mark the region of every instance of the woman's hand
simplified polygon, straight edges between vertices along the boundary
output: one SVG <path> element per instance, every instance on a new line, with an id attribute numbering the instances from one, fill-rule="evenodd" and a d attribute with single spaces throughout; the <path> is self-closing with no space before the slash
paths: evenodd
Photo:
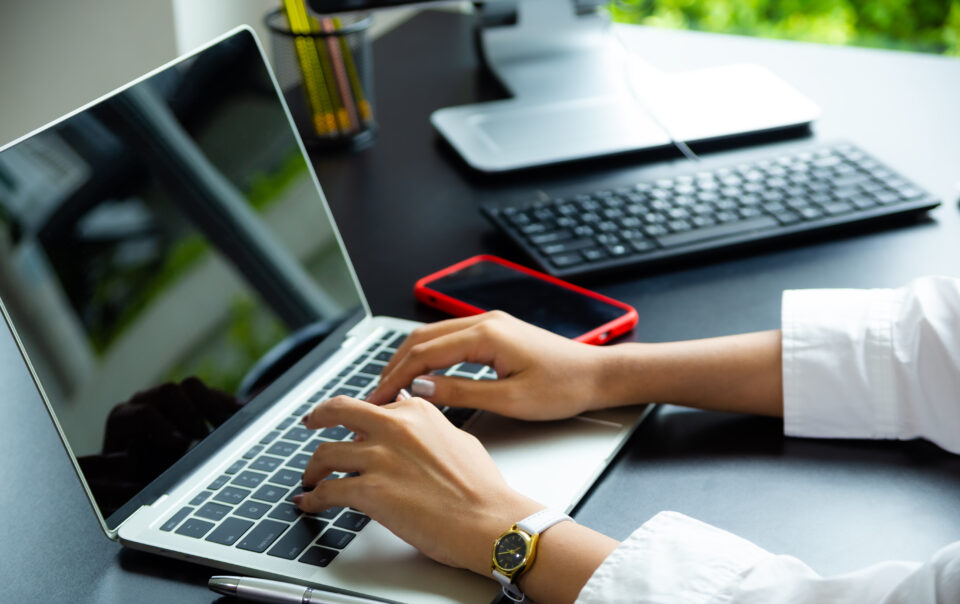
<path id="1" fill-rule="evenodd" d="M 411 384 L 413 393 L 439 404 L 484 409 L 519 419 L 544 420 L 572 417 L 602 402 L 600 376 L 603 351 L 596 347 L 570 340 L 524 322 L 500 311 L 493 311 L 481 315 L 444 321 L 419 327 L 407 338 L 382 373 L 379 385 L 368 397 L 369 402 L 383 404 L 393 400 L 397 392 Z M 499 380 L 475 380 L 429 374 L 433 370 L 445 368 L 460 362 L 470 362 L 493 366 Z"/>
<path id="2" fill-rule="evenodd" d="M 356 442 L 324 442 L 315 451 L 304 473 L 303 484 L 314 489 L 294 499 L 298 506 L 307 512 L 318 512 L 329 507 L 346 506 L 360 510 L 433 559 L 445 564 L 468 569 L 485 576 L 489 575 L 492 546 L 497 537 L 516 522 L 544 507 L 513 490 L 506 483 L 487 452 L 475 437 L 453 426 L 433 404 L 414 398 L 380 406 L 342 396 L 319 404 L 304 421 L 310 429 L 344 425 L 360 437 Z M 324 481 L 334 471 L 358 475 Z"/>

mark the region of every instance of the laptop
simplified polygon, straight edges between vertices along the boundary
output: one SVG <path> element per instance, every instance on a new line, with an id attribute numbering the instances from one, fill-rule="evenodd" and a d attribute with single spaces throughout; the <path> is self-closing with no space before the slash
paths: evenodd
<path id="1" fill-rule="evenodd" d="M 314 516 L 301 514 L 289 499 L 299 491 L 302 471 L 318 443 L 351 437 L 346 427 L 307 431 L 297 420 L 311 408 L 334 394 L 367 395 L 388 359 L 418 322 L 372 315 L 280 89 L 250 28 L 238 28 L 200 49 L 0 149 L 0 294 L 6 319 L 105 535 L 123 545 L 245 574 L 280 579 L 391 602 L 490 602 L 500 590 L 494 581 L 432 562 L 359 510 L 334 508 Z M 450 419 L 481 438 L 510 485 L 543 503 L 571 511 L 621 447 L 647 410 L 639 406 L 554 422 L 526 423 L 483 412 L 451 410 Z M 466 379 L 496 379 L 491 367 L 461 363 L 445 371 Z"/>

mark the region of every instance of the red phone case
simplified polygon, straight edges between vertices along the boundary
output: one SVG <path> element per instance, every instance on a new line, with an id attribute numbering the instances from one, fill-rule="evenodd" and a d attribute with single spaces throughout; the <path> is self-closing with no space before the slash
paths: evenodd
<path id="1" fill-rule="evenodd" d="M 591 298 L 599 300 L 623 310 L 624 315 L 575 338 L 576 341 L 596 345 L 603 344 L 618 336 L 631 330 L 638 323 L 638 313 L 632 306 L 606 296 L 523 266 L 492 255 L 477 255 L 419 279 L 414 286 L 414 294 L 421 302 L 455 316 L 469 316 L 483 313 L 487 311 L 429 288 L 429 283 L 476 263 L 486 261 L 493 262 L 578 293 Z"/>

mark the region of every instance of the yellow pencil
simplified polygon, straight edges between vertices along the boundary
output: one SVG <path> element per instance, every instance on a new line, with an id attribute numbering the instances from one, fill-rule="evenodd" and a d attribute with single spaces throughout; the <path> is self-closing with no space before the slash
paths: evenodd
<path id="1" fill-rule="evenodd" d="M 314 128 L 318 135 L 327 135 L 336 134 L 338 127 L 328 89 L 323 78 L 323 69 L 315 47 L 307 36 L 302 34 L 310 34 L 310 27 L 305 8 L 300 0 L 281 0 L 287 16 L 291 31 L 294 35 L 294 44 L 303 80 L 303 86 L 311 114 Z"/>

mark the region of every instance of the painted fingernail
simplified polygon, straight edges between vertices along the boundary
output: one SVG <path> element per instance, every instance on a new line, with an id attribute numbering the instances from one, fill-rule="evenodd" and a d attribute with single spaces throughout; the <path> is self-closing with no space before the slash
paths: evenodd
<path id="1" fill-rule="evenodd" d="M 304 416 L 300 420 L 302 424 L 306 425 L 308 422 L 309 418 L 309 414 Z"/>
<path id="2" fill-rule="evenodd" d="M 430 379 L 426 377 L 418 377 L 413 380 L 411 388 L 413 394 L 418 396 L 429 397 L 434 395 L 435 391 L 435 383 Z"/>

